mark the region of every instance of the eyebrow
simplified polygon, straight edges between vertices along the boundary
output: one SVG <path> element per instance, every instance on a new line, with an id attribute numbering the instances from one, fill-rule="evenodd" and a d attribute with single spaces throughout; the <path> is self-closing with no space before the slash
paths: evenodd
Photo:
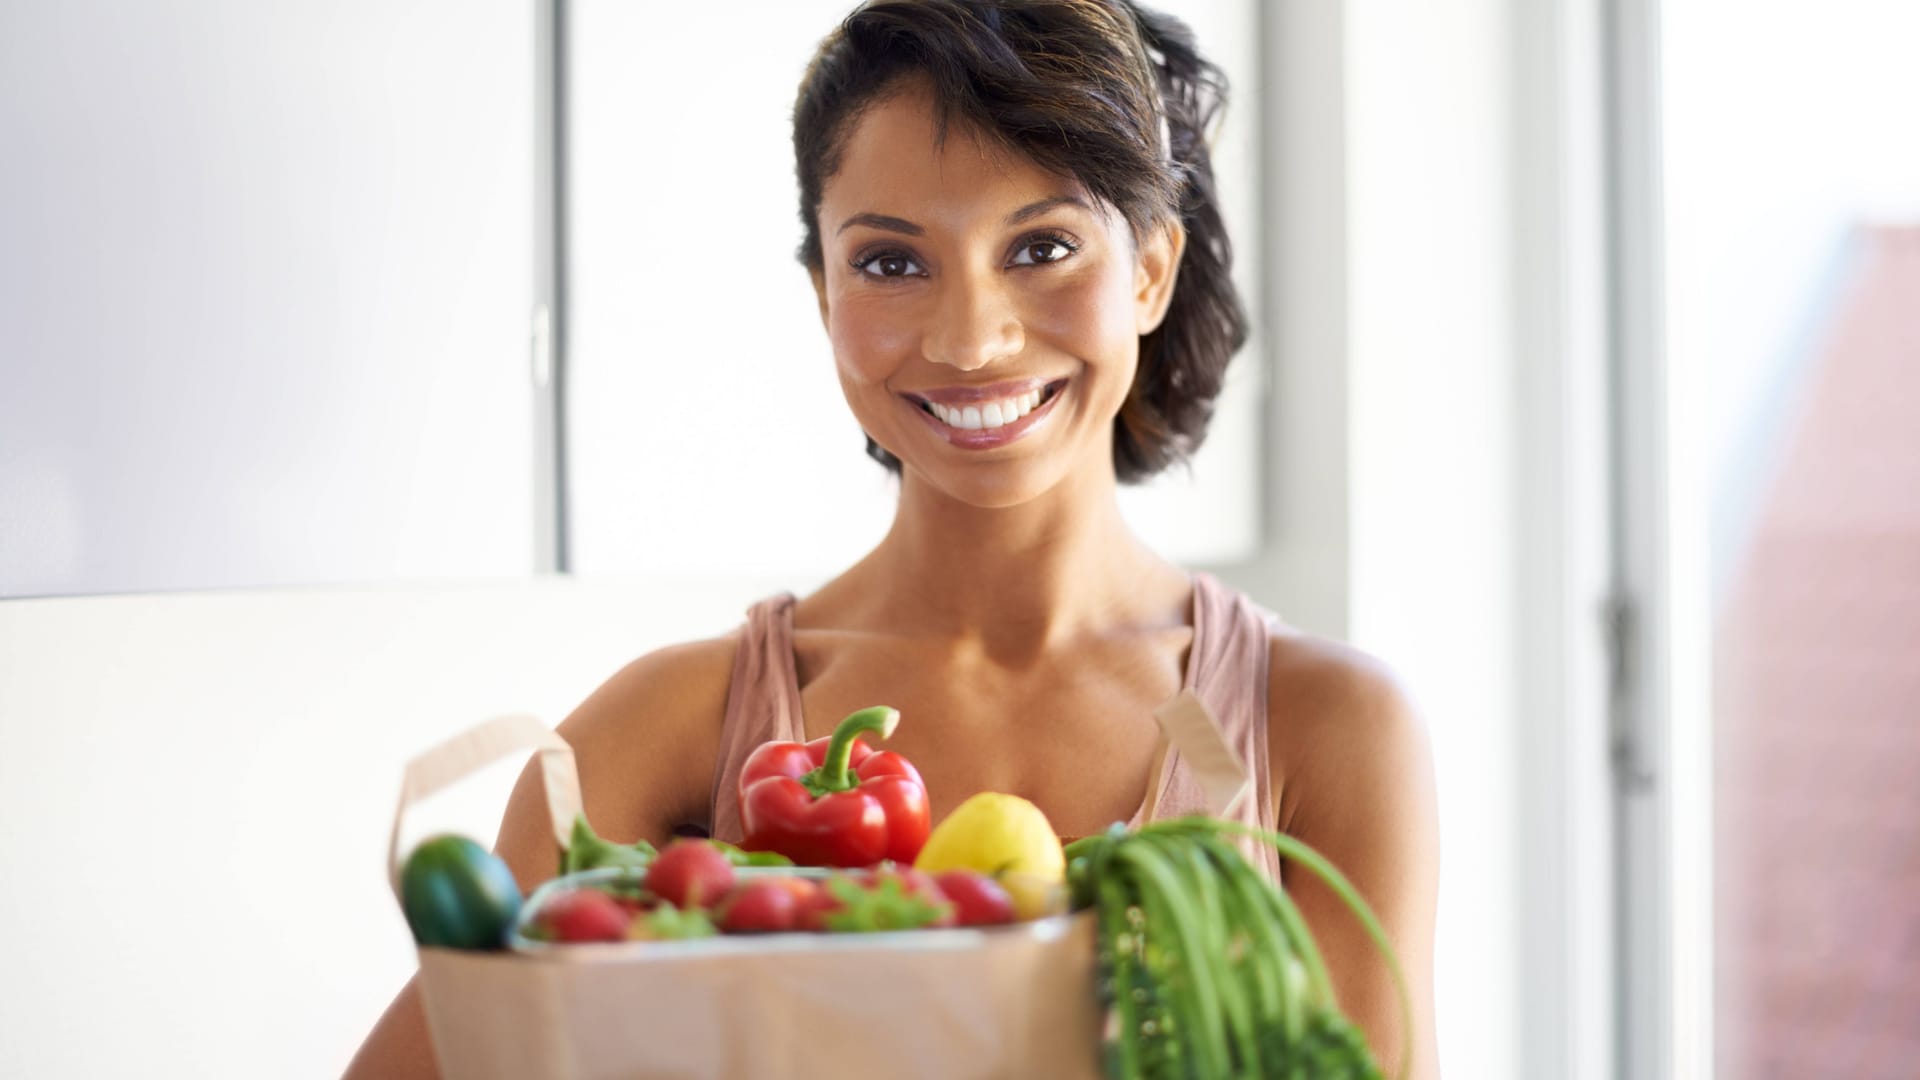
<path id="1" fill-rule="evenodd" d="M 836 231 L 836 235 L 855 225 L 864 225 L 878 229 L 914 236 L 923 236 L 926 232 L 921 226 L 897 217 L 872 213 L 861 213 L 848 218 Z M 1091 213 L 1093 209 L 1083 200 L 1074 196 L 1055 196 L 1032 203 L 1008 215 L 1004 222 L 1006 226 L 1015 226 L 1032 219 L 1062 205 L 1077 206 Z"/>

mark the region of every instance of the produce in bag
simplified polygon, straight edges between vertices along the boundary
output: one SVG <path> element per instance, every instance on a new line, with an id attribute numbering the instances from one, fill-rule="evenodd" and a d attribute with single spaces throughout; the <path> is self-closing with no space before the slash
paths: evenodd
<path id="1" fill-rule="evenodd" d="M 885 706 L 856 711 L 841 721 L 832 735 L 806 743 L 774 741 L 762 744 L 748 756 L 740 772 L 738 798 L 747 851 L 781 853 L 801 865 L 851 867 L 870 866 L 884 859 L 911 864 L 928 838 L 930 809 L 924 784 L 917 770 L 899 753 L 871 750 L 861 738 L 869 732 L 887 739 L 899 724 L 899 711 Z"/>
<path id="2" fill-rule="evenodd" d="M 519 912 L 522 899 L 516 882 L 504 861 L 467 837 L 449 834 L 432 837 L 414 847 L 400 873 L 399 886 L 403 910 L 417 944 L 460 949 L 498 949 Z"/>
<path id="3" fill-rule="evenodd" d="M 1405 982 L 1384 931 L 1350 883 L 1325 859 L 1294 838 L 1204 816 L 1191 816 L 1150 823 L 1130 832 L 1122 825 L 1067 846 L 1068 876 L 1075 908 L 1098 911 L 1100 990 L 1114 1021 L 1106 1052 L 1109 1076 L 1125 1080 L 1189 1077 L 1306 1080 L 1378 1080 L 1382 1075 L 1360 1032 L 1339 1012 L 1328 974 L 1303 918 L 1287 894 L 1246 861 L 1231 839 L 1246 834 L 1269 844 L 1325 881 L 1360 919 L 1389 964 L 1405 1018 L 1401 1061 L 1411 1057 L 1411 1006 Z"/>
<path id="4" fill-rule="evenodd" d="M 1065 859 L 1059 839 L 1043 811 L 1026 799 L 1005 793 L 982 792 L 968 798 L 952 811 L 932 833 L 915 861 L 915 868 L 939 875 L 964 870 L 986 875 L 1007 897 L 1015 919 L 1033 919 L 1065 909 Z"/>
<path id="5" fill-rule="evenodd" d="M 1387 957 L 1408 1016 L 1407 991 L 1383 931 L 1349 883 L 1324 859 L 1293 838 L 1203 816 L 1153 822 L 1131 831 L 1120 825 L 1062 849 L 1036 806 L 1009 795 L 987 793 L 969 800 L 920 845 L 921 867 L 888 862 L 862 869 L 752 866 L 753 860 L 786 861 L 779 853 L 746 851 L 708 840 L 680 840 L 657 852 L 646 842 L 622 846 L 599 838 L 578 811 L 577 793 L 550 800 L 556 834 L 569 836 L 560 867 L 585 867 L 548 882 L 523 904 L 503 863 L 469 839 L 435 836 L 411 853 L 394 881 L 418 942 L 461 950 L 496 950 L 504 939 L 518 949 L 594 947 L 649 950 L 667 941 L 691 961 L 706 947 L 695 938 L 756 933 L 938 933 L 946 926 L 994 926 L 1023 914 L 1008 883 L 1059 880 L 1043 913 L 1064 910 L 1069 892 L 1076 919 L 1093 919 L 1094 992 L 1110 1022 L 1100 1049 L 1108 1076 L 1152 1080 L 1162 1077 L 1279 1077 L 1291 1080 L 1374 1080 L 1382 1075 L 1359 1030 L 1340 1014 L 1326 970 L 1304 921 L 1285 893 L 1245 860 L 1234 841 L 1250 836 L 1321 877 L 1347 902 Z M 857 777 L 857 730 L 891 731 L 898 718 L 892 710 L 863 710 L 828 739 L 796 745 L 821 767 L 834 755 Z M 919 780 L 903 760 L 865 780 L 820 795 L 846 794 L 877 777 Z M 402 804 L 441 783 L 410 778 Z M 456 1015 L 435 1015 L 436 1043 Z"/>

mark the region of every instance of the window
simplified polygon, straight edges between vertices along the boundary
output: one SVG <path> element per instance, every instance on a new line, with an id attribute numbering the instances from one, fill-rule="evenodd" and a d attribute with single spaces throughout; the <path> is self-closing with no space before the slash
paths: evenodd
<path id="1" fill-rule="evenodd" d="M 1920 909 L 1920 805 L 1911 780 L 1920 773 L 1920 411 L 1920 141 L 1906 136 L 1920 82 L 1907 52 L 1920 35 L 1920 9 L 1855 0 L 1826 5 L 1669 4 L 1664 19 L 1666 247 L 1670 363 L 1699 381 L 1689 422 L 1701 433 L 1711 501 L 1703 509 L 1709 556 L 1713 773 L 1715 1075 L 1725 1080 L 1815 1076 L 1891 1077 L 1910 1074 L 1920 1043 L 1910 1021 L 1920 1013 L 1920 984 L 1913 977 L 1915 910 Z"/>

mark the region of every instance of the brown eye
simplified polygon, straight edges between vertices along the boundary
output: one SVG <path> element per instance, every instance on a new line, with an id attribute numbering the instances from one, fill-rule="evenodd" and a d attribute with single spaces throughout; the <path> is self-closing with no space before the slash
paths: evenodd
<path id="1" fill-rule="evenodd" d="M 1077 250 L 1077 246 L 1062 237 L 1054 236 L 1042 236 L 1024 242 L 1013 262 L 1014 265 L 1046 265 L 1063 261 L 1068 258 Z"/>
<path id="2" fill-rule="evenodd" d="M 918 265 L 911 257 L 899 252 L 883 251 L 859 256 L 852 261 L 853 268 L 864 275 L 875 278 L 895 279 L 916 275 L 919 271 Z"/>

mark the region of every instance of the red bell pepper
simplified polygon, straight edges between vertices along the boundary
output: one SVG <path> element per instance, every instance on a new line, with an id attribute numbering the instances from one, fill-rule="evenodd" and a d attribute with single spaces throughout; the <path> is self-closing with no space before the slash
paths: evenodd
<path id="1" fill-rule="evenodd" d="M 899 712 L 885 706 L 853 712 L 828 737 L 805 742 L 768 742 L 755 749 L 742 766 L 738 799 L 745 835 L 744 850 L 778 852 L 805 866 L 863 867 L 887 859 L 910 864 L 925 844 L 931 825 L 925 784 L 916 769 L 897 752 L 871 750 L 860 738 L 871 731 L 886 739 L 897 727 Z"/>

